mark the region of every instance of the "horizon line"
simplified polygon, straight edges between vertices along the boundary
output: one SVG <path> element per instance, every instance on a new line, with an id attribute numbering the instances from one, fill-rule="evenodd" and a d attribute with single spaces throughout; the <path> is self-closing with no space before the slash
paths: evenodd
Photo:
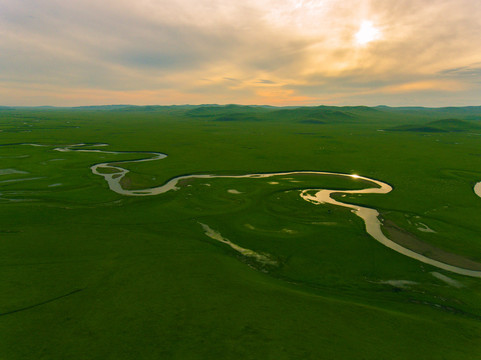
<path id="1" fill-rule="evenodd" d="M 85 108 L 118 107 L 183 107 L 191 106 L 196 107 L 214 106 L 223 107 L 231 106 L 250 107 L 288 108 L 298 108 L 321 107 L 335 107 L 339 108 L 348 107 L 384 108 L 420 108 L 431 109 L 454 108 L 464 108 L 481 107 L 481 105 L 452 105 L 434 106 L 412 105 L 406 105 L 394 106 L 381 104 L 377 105 L 328 105 L 324 104 L 314 105 L 279 105 L 257 104 L 247 104 L 227 103 L 223 104 L 211 103 L 204 103 L 200 104 L 171 104 L 167 105 L 153 104 L 142 105 L 128 104 L 112 104 L 90 105 L 61 106 L 51 105 L 0 105 L 0 109 L 5 108 L 14 108 L 37 109 L 43 108 L 46 109 L 62 109 Z"/>

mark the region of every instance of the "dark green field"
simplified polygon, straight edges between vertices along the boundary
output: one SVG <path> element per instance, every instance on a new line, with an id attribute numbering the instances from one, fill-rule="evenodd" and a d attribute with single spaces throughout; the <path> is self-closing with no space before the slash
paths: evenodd
<path id="1" fill-rule="evenodd" d="M 366 233 L 362 220 L 346 209 L 331 205 L 314 205 L 299 198 L 301 189 L 358 189 L 365 186 L 358 181 L 332 176 L 286 176 L 275 179 L 192 179 L 181 182 L 179 190 L 155 196 L 131 197 L 112 192 L 103 178 L 90 172 L 93 164 L 144 158 L 140 153 L 159 152 L 169 155 L 162 160 L 120 165 L 130 171 L 122 183 L 127 189 L 143 189 L 160 185 L 177 176 L 187 174 L 236 175 L 284 171 L 311 170 L 357 174 L 388 183 L 394 188 L 388 195 L 349 195 L 341 201 L 377 209 L 385 223 L 384 232 L 406 247 L 443 262 L 481 271 L 481 200 L 472 189 L 481 179 L 481 108 L 403 108 L 331 107 L 291 108 L 230 106 L 133 107 L 129 106 L 58 109 L 0 108 L 0 359 L 481 359 L 481 279 L 454 274 L 413 260 L 383 246 Z M 239 246 L 272 256 L 277 264 L 263 264 L 206 235 L 201 224 L 205 224 Z M 125 152 L 120 154 L 85 152 L 58 152 L 55 148 L 81 143 L 87 144 L 81 148 Z"/>

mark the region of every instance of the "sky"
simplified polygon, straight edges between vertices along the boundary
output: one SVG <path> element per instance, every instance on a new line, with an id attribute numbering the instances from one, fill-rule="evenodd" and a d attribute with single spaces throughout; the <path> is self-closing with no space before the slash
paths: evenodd
<path id="1" fill-rule="evenodd" d="M 0 0 L 0 105 L 21 106 L 55 105 L 62 106 L 113 104 L 256 104 L 284 106 L 301 105 L 329 105 L 452 106 L 481 105 L 481 0 L 150 0 Z"/>

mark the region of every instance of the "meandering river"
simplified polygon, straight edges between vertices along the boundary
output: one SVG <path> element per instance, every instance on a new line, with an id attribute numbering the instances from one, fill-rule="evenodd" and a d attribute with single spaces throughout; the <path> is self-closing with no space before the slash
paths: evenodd
<path id="1" fill-rule="evenodd" d="M 471 270 L 451 265 L 432 259 L 401 246 L 388 238 L 382 231 L 382 224 L 380 220 L 378 210 L 342 202 L 334 199 L 332 194 L 387 194 L 393 189 L 390 185 L 381 181 L 357 175 L 318 171 L 294 171 L 237 175 L 196 174 L 179 176 L 169 180 L 165 184 L 155 187 L 138 190 L 129 190 L 122 187 L 121 179 L 130 171 L 119 166 L 121 164 L 139 162 L 154 161 L 166 158 L 166 154 L 154 152 L 148 153 L 137 153 L 140 154 L 150 154 L 150 157 L 133 160 L 100 163 L 91 166 L 92 173 L 103 177 L 107 182 L 111 190 L 122 195 L 133 196 L 151 196 L 161 194 L 179 189 L 179 182 L 186 179 L 243 178 L 271 178 L 279 176 L 293 176 L 306 174 L 339 176 L 362 180 L 370 184 L 369 187 L 359 190 L 304 189 L 300 193 L 301 198 L 313 204 L 329 204 L 346 208 L 364 221 L 366 232 L 383 245 L 403 255 L 438 268 L 462 275 L 481 278 L 481 271 Z M 81 149 L 86 144 L 78 144 L 55 149 L 56 151 L 67 152 L 71 151 L 84 152 L 93 152 L 111 154 L 123 154 L 135 152 L 120 152 L 91 149 Z M 475 193 L 481 197 L 481 182 L 474 187 Z M 100 146 L 105 144 L 96 144 Z"/>

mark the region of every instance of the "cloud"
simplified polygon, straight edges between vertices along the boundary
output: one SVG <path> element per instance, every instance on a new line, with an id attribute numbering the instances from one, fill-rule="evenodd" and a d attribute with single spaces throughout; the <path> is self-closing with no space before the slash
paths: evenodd
<path id="1" fill-rule="evenodd" d="M 272 85 L 276 84 L 276 83 L 270 80 L 264 79 L 261 79 L 255 83 L 262 84 L 267 84 Z"/>
<path id="2" fill-rule="evenodd" d="M 445 100 L 477 102 L 480 94 L 481 54 L 481 3 L 470 0 L 433 0 L 428 2 L 384 0 L 348 0 L 341 2 L 333 0 L 246 0 L 241 2 L 214 0 L 197 1 L 189 0 L 106 0 L 102 1 L 84 0 L 71 1 L 49 0 L 0 0 L 0 88 L 15 88 L 15 95 L 4 92 L 2 102 L 7 105 L 79 105 L 85 102 L 84 90 L 90 89 L 103 101 L 141 103 L 231 102 L 244 103 L 300 104 L 335 101 L 341 104 L 361 100 L 371 104 L 386 98 L 393 104 L 399 99 L 389 98 L 396 91 L 403 94 L 405 104 L 425 100 L 427 105 L 444 105 Z M 366 20 L 380 33 L 377 39 L 362 46 L 356 45 L 355 34 Z M 427 86 L 449 84 L 457 86 Z"/>
<path id="3" fill-rule="evenodd" d="M 471 64 L 471 65 L 454 68 L 445 69 L 438 72 L 438 74 L 444 77 L 449 78 L 459 79 L 461 81 L 473 83 L 481 83 L 481 63 Z"/>

